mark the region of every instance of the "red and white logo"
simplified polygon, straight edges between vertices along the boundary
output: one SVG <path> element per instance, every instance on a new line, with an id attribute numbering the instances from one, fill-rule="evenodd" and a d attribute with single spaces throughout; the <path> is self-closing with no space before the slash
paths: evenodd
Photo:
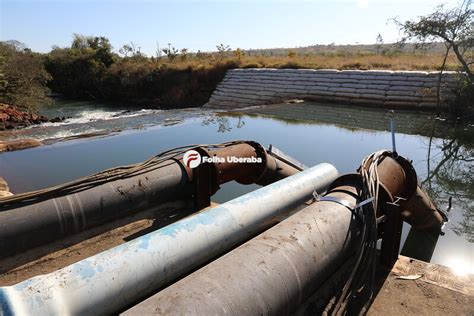
<path id="1" fill-rule="evenodd" d="M 183 160 L 186 166 L 190 168 L 195 168 L 200 165 L 201 161 L 201 156 L 197 151 L 193 150 L 186 151 L 183 157 Z"/>

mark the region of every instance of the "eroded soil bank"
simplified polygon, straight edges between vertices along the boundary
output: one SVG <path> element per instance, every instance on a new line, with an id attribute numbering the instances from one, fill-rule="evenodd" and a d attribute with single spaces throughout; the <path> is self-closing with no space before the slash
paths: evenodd
<path id="1" fill-rule="evenodd" d="M 23 111 L 12 105 L 0 103 L 0 131 L 8 130 L 30 126 L 48 122 L 53 123 L 64 121 L 67 118 L 63 117 L 55 117 L 51 119 L 44 115 L 37 114 Z"/>

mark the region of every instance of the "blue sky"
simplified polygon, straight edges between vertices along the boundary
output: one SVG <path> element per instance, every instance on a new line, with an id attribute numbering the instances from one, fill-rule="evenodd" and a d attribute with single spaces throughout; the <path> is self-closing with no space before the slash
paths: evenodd
<path id="1" fill-rule="evenodd" d="M 395 17 L 405 20 L 430 13 L 437 4 L 444 3 L 450 6 L 456 4 L 457 0 L 363 0 L 275 0 L 223 0 L 219 1 L 203 0 L 178 0 L 172 1 L 158 0 L 0 0 L 0 40 L 17 39 L 36 51 L 46 52 L 51 49 L 52 45 L 69 46 L 74 33 L 105 36 L 109 38 L 116 51 L 124 44 L 133 41 L 146 54 L 153 55 L 158 43 L 162 48 L 169 43 L 178 48 L 187 48 L 193 51 L 206 51 L 215 50 L 215 46 L 220 43 L 245 49 L 256 48 L 293 47 L 333 43 L 340 44 L 373 43 L 379 32 L 386 42 L 394 42 L 398 37 L 398 31 L 393 23 L 387 23 L 388 19 Z"/>

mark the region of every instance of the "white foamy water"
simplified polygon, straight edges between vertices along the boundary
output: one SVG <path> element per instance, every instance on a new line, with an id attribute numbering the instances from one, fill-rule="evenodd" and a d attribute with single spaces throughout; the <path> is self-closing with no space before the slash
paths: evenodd
<path id="1" fill-rule="evenodd" d="M 58 100 L 54 105 L 41 108 L 39 113 L 50 118 L 61 117 L 67 117 L 64 121 L 53 123 L 50 122 L 10 131 L 0 132 L 0 141 L 27 138 L 32 138 L 42 141 L 52 139 L 61 139 L 81 135 L 100 132 L 100 133 L 117 132 L 133 129 L 140 129 L 156 125 L 167 126 L 179 124 L 190 118 L 202 115 L 207 115 L 210 111 L 199 109 L 163 110 L 153 109 L 119 108 L 115 108 L 102 104 L 80 101 L 68 101 Z"/>
<path id="2" fill-rule="evenodd" d="M 87 130 L 87 133 L 81 132 L 83 131 L 67 130 L 60 130 L 50 135 L 46 134 L 46 135 L 42 137 L 40 135 L 39 140 L 56 139 L 60 139 L 78 136 L 90 133 L 94 133 L 103 132 L 106 130 L 91 128 Z"/>
<path id="3" fill-rule="evenodd" d="M 74 117 L 68 118 L 64 121 L 55 123 L 49 122 L 40 125 L 45 127 L 52 126 L 61 126 L 73 124 L 82 124 L 100 121 L 105 121 L 118 119 L 123 118 L 132 117 L 155 114 L 161 112 L 161 110 L 149 109 L 143 109 L 136 111 L 127 110 L 121 111 L 106 110 L 100 109 L 94 110 L 86 109 L 78 112 Z"/>

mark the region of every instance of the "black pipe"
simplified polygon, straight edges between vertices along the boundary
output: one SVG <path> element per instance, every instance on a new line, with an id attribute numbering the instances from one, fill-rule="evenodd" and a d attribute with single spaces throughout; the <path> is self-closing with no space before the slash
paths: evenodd
<path id="1" fill-rule="evenodd" d="M 126 179 L 109 182 L 78 192 L 49 199 L 19 207 L 10 206 L 0 211 L 0 257 L 6 257 L 58 239 L 133 213 L 156 207 L 165 202 L 176 201 L 188 198 L 192 195 L 192 186 L 182 165 L 174 160 L 168 160 L 161 163 L 152 170 Z"/>

